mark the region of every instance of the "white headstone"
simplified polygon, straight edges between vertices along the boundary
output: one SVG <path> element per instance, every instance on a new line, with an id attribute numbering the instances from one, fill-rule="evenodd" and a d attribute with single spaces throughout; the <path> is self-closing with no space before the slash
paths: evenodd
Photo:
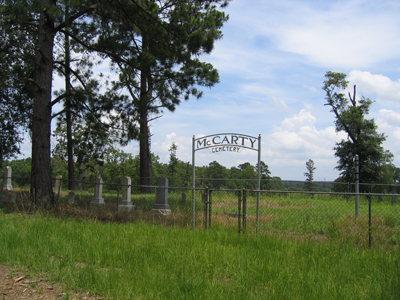
<path id="1" fill-rule="evenodd" d="M 125 211 L 129 212 L 133 210 L 134 208 L 131 201 L 131 178 L 129 177 L 124 177 L 123 180 L 123 195 L 122 200 L 119 206 L 118 210 L 121 212 Z"/>
<path id="2" fill-rule="evenodd" d="M 12 186 L 11 181 L 12 171 L 11 167 L 7 166 L 5 169 L 5 174 L 4 178 L 5 182 L 4 186 L 4 190 L 10 191 L 12 190 Z"/>
<path id="3" fill-rule="evenodd" d="M 104 203 L 105 205 L 104 200 L 102 197 L 102 183 L 103 185 L 102 179 L 101 177 L 97 177 L 96 179 L 95 192 L 94 197 L 91 203 L 92 204 L 99 205 L 103 205 Z"/>

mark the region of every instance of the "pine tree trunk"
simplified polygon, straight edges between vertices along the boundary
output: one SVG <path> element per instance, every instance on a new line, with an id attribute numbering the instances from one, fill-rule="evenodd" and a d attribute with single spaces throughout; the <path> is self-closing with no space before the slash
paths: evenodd
<path id="1" fill-rule="evenodd" d="M 40 17 L 38 46 L 36 58 L 36 67 L 35 80 L 36 88 L 34 100 L 32 127 L 32 160 L 31 183 L 31 193 L 32 201 L 36 204 L 43 205 L 47 203 L 53 204 L 54 198 L 52 187 L 51 171 L 50 148 L 51 120 L 51 102 L 52 80 L 54 35 L 53 26 L 54 22 L 46 13 L 49 8 L 56 5 L 56 0 L 42 0 L 43 10 Z"/>
<path id="2" fill-rule="evenodd" d="M 140 177 L 141 193 L 151 193 L 151 188 L 148 188 L 148 186 L 151 186 L 151 166 L 150 153 L 149 136 L 148 119 L 147 112 L 142 112 L 140 119 Z"/>
<path id="3" fill-rule="evenodd" d="M 140 187 L 142 193 L 151 193 L 151 188 L 147 188 L 151 185 L 151 171 L 150 148 L 150 140 L 148 122 L 148 104 L 152 96 L 152 91 L 151 76 L 149 66 L 143 63 L 141 70 L 140 94 L 139 105 L 139 120 L 140 132 L 139 136 L 140 142 L 140 181 L 141 189 Z M 147 46 L 147 40 L 146 36 L 143 36 L 142 46 L 145 50 Z"/>
<path id="4" fill-rule="evenodd" d="M 66 100 L 66 114 L 67 136 L 67 146 L 68 168 L 68 189 L 73 191 L 75 188 L 74 163 L 73 150 L 72 125 L 71 106 L 71 97 L 67 95 Z M 65 34 L 65 67 L 66 65 L 65 74 L 65 80 L 66 92 L 70 92 L 72 88 L 70 84 L 70 79 L 71 75 L 70 68 L 70 47 L 69 38 L 68 34 Z M 67 18 L 69 12 L 67 4 L 65 14 Z"/>

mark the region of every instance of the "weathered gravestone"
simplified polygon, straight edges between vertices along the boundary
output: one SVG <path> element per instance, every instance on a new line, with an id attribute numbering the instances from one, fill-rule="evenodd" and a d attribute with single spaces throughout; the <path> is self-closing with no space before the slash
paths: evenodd
<path id="1" fill-rule="evenodd" d="M 74 191 L 70 191 L 68 197 L 68 202 L 70 205 L 74 204 L 75 193 Z"/>
<path id="2" fill-rule="evenodd" d="M 12 186 L 11 181 L 12 171 L 11 167 L 7 166 L 5 169 L 5 177 L 4 175 L 5 184 L 3 185 L 3 189 L 7 191 L 11 191 L 12 190 Z"/>
<path id="3" fill-rule="evenodd" d="M 10 199 L 11 197 L 11 202 L 14 204 L 16 204 L 16 199 L 17 195 L 16 192 L 11 192 Z"/>
<path id="4" fill-rule="evenodd" d="M 161 178 L 157 178 L 157 186 L 158 186 L 157 190 L 156 199 L 156 203 L 153 210 L 151 211 L 160 213 L 164 215 L 168 215 L 172 213 L 168 204 L 168 178 L 164 177 L 159 177 Z"/>
<path id="5" fill-rule="evenodd" d="M 57 195 L 59 195 L 61 191 L 61 187 L 62 175 L 57 175 L 56 178 L 54 192 Z"/>
<path id="6" fill-rule="evenodd" d="M 93 205 L 105 205 L 104 198 L 102 198 L 102 190 L 103 182 L 101 177 L 97 177 L 96 180 L 95 191 L 93 199 L 91 203 Z"/>
<path id="7" fill-rule="evenodd" d="M 119 206 L 118 210 L 121 212 L 131 212 L 134 208 L 134 207 L 131 201 L 131 178 L 129 177 L 124 177 L 123 180 L 123 195 L 122 200 Z"/>
<path id="8" fill-rule="evenodd" d="M 182 193 L 182 203 L 185 203 L 183 204 L 187 203 L 187 194 L 186 193 Z"/>

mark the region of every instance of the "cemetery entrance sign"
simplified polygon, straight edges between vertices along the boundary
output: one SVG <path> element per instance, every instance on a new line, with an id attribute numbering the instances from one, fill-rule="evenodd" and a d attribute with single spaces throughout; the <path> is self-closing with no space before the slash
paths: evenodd
<path id="1" fill-rule="evenodd" d="M 255 144 L 259 139 L 254 137 L 244 135 L 236 134 L 216 134 L 214 135 L 208 136 L 195 139 L 195 146 L 194 151 L 202 150 L 205 149 L 209 149 L 212 153 L 223 152 L 223 151 L 238 152 L 245 148 L 258 151 L 259 150 L 255 148 Z"/>
<path id="2" fill-rule="evenodd" d="M 260 166 L 261 156 L 261 135 L 255 137 L 243 134 L 233 133 L 221 133 L 201 137 L 197 138 L 193 135 L 192 144 L 192 178 L 193 182 L 192 199 L 193 221 L 193 228 L 195 228 L 195 152 L 201 150 L 208 149 L 211 153 L 232 152 L 240 153 L 244 149 L 254 150 L 258 152 L 258 161 L 257 165 Z M 258 180 L 257 189 L 260 190 L 260 168 L 258 168 Z M 257 208 L 259 205 L 259 194 L 258 192 L 257 203 Z"/>

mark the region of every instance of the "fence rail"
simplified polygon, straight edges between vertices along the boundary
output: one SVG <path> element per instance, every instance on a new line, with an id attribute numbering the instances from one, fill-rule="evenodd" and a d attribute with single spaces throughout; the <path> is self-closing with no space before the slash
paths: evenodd
<path id="1" fill-rule="evenodd" d="M 92 182 L 81 181 L 81 190 L 71 191 L 66 190 L 67 180 L 53 179 L 57 213 L 86 217 L 92 217 L 102 220 L 129 221 L 145 221 L 159 224 L 211 229 L 230 228 L 243 234 L 273 235 L 301 239 L 350 241 L 363 245 L 400 245 L 400 207 L 398 203 L 399 193 L 360 193 L 332 191 L 311 191 L 239 189 L 200 187 L 195 189 L 195 196 L 192 200 L 192 187 L 163 186 L 155 182 L 150 186 L 146 186 L 146 194 L 142 190 L 143 186 L 137 184 Z M 29 178 L 18 178 L 12 177 L 12 189 L 5 188 L 8 177 L 3 179 L 0 197 L 0 207 L 4 211 L 29 210 L 36 209 L 29 199 Z M 396 191 L 397 186 L 392 186 L 388 191 Z M 102 189 L 99 195 L 99 185 Z M 359 211 L 357 216 L 357 206 Z"/>

